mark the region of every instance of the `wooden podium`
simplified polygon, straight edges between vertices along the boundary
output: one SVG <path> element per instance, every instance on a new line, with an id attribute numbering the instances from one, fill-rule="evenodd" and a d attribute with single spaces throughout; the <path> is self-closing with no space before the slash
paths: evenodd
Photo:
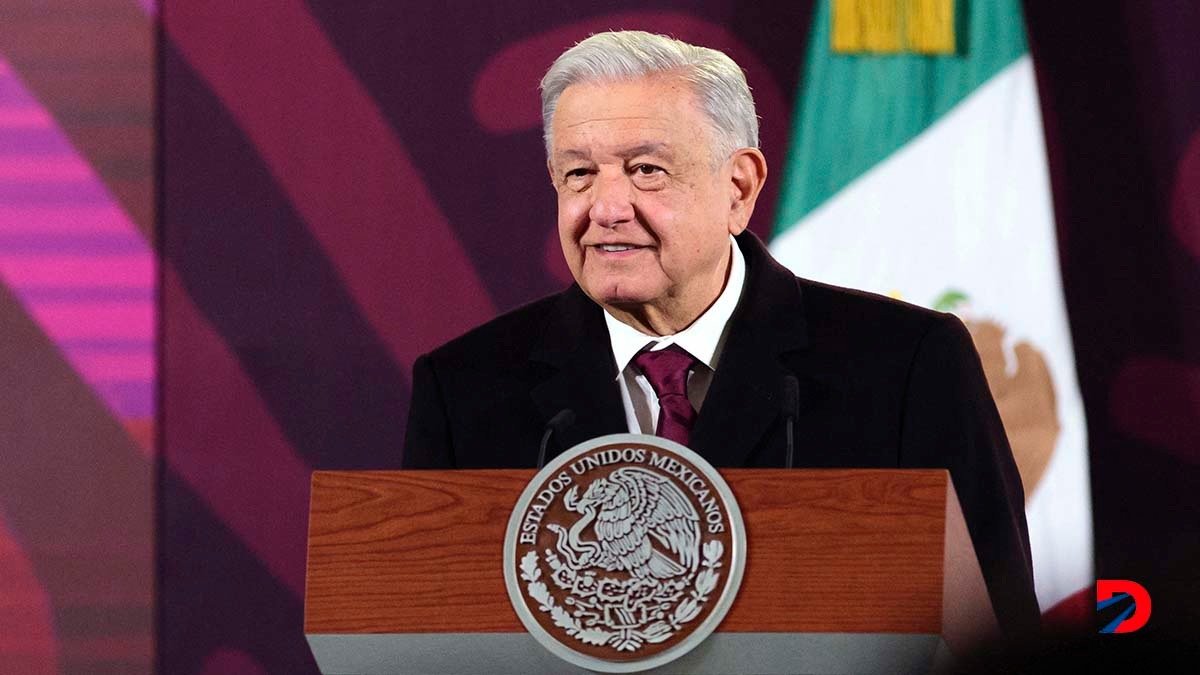
<path id="1" fill-rule="evenodd" d="M 997 626 L 952 483 L 944 470 L 782 470 L 726 469 L 720 471 L 738 500 L 747 529 L 747 565 L 738 597 L 714 635 L 677 661 L 648 672 L 715 673 L 885 673 L 930 672 L 997 632 Z M 525 632 L 508 599 L 501 562 L 506 521 L 534 470 L 315 472 L 312 479 L 304 631 L 322 673 L 539 673 L 584 672 L 550 654 Z"/>

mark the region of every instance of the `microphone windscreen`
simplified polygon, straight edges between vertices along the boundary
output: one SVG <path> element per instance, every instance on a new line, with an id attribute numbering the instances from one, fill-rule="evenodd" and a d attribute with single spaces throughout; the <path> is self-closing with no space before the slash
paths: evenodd
<path id="1" fill-rule="evenodd" d="M 793 375 L 788 374 L 784 379 L 783 384 L 783 394 L 782 407 L 784 415 L 791 417 L 798 415 L 799 405 L 799 386 L 798 379 Z"/>
<path id="2" fill-rule="evenodd" d="M 569 408 L 563 408 L 548 421 L 547 426 L 552 428 L 556 431 L 560 432 L 564 429 L 574 424 L 576 416 L 573 410 Z"/>

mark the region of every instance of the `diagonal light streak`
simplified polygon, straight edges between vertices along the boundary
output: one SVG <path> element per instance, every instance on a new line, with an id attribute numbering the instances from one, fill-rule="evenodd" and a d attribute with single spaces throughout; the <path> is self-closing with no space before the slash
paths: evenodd
<path id="1" fill-rule="evenodd" d="M 48 112 L 35 99 L 6 60 L 0 54 L 0 277 L 81 378 L 119 419 L 127 421 L 152 419 L 155 406 L 155 289 L 157 270 L 155 254 L 90 164 L 82 158 Z M 152 452 L 146 437 L 138 438 L 144 451 Z"/>

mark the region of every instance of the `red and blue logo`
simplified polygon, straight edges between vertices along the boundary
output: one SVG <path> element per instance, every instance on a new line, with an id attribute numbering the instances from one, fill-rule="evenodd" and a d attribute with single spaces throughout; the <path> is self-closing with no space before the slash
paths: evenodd
<path id="1" fill-rule="evenodd" d="M 1100 633 L 1109 634 L 1132 633 L 1144 627 L 1151 616 L 1151 600 L 1148 591 L 1138 583 L 1127 580 L 1097 580 L 1096 585 L 1097 614 L 1101 623 Z"/>

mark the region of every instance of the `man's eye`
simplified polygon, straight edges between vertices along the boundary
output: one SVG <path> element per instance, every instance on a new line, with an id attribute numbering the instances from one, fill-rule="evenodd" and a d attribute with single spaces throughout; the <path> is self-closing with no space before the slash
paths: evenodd
<path id="1" fill-rule="evenodd" d="M 567 172 L 564 176 L 568 179 L 584 177 L 588 175 L 589 171 L 585 168 L 576 168 L 578 169 L 573 169 Z"/>
<path id="2" fill-rule="evenodd" d="M 647 164 L 639 164 L 634 167 L 635 173 L 646 176 L 664 173 L 664 169 L 655 165 Z"/>

